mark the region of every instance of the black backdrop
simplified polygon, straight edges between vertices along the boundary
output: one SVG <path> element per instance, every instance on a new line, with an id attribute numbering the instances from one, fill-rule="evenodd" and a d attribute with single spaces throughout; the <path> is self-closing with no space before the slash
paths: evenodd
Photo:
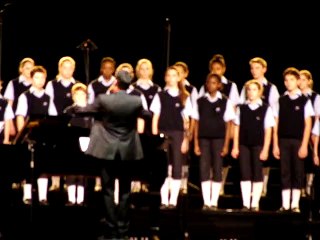
<path id="1" fill-rule="evenodd" d="M 5 83 L 18 74 L 18 62 L 25 57 L 33 57 L 37 64 L 44 65 L 48 70 L 48 78 L 52 78 L 56 75 L 58 60 L 63 56 L 70 55 L 77 61 L 75 77 L 85 83 L 84 54 L 77 46 L 86 39 L 90 39 L 98 46 L 97 50 L 90 52 L 90 79 L 95 78 L 99 73 L 99 64 L 102 57 L 107 56 L 113 56 L 119 65 L 122 62 L 130 62 L 134 67 L 139 58 L 148 58 L 153 62 L 155 71 L 154 80 L 163 86 L 163 74 L 166 66 L 169 53 L 169 64 L 179 60 L 186 62 L 190 68 L 189 80 L 198 87 L 202 84 L 208 71 L 208 62 L 213 54 L 220 53 L 225 56 L 227 64 L 226 76 L 230 79 L 236 81 L 240 88 L 244 82 L 250 78 L 248 60 L 253 57 L 260 56 L 266 59 L 269 65 L 267 75 L 268 79 L 276 83 L 282 93 L 283 89 L 282 72 L 285 68 L 291 66 L 308 69 L 313 73 L 316 91 L 320 88 L 317 80 L 320 76 L 319 69 L 320 60 L 318 56 L 320 52 L 318 32 L 320 17 L 315 6 L 304 1 L 282 5 L 260 2 L 253 3 L 225 1 L 221 2 L 214 1 L 205 3 L 192 1 L 188 3 L 184 1 L 132 1 L 128 2 L 95 0 L 78 2 L 57 0 L 39 1 L 12 0 L 3 2 L 2 6 L 8 2 L 12 3 L 2 15 L 3 20 L 2 49 L 2 78 Z M 168 35 L 168 18 L 171 27 L 169 51 L 167 47 Z"/>

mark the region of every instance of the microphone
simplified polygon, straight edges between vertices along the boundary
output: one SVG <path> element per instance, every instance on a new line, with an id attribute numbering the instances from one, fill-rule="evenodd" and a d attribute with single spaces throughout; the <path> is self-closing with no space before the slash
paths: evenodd
<path id="1" fill-rule="evenodd" d="M 83 50 L 84 49 L 89 49 L 94 50 L 98 49 L 97 45 L 90 39 L 88 39 L 84 41 L 77 46 L 77 48 L 79 48 Z"/>
<path id="2" fill-rule="evenodd" d="M 98 49 L 97 45 L 90 39 L 88 39 L 87 42 L 91 45 L 93 50 L 94 50 Z"/>

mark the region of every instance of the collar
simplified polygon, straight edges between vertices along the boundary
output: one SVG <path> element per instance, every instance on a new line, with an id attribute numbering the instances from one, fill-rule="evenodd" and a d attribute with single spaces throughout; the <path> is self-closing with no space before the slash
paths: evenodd
<path id="1" fill-rule="evenodd" d="M 100 75 L 98 78 L 98 82 L 100 82 L 107 86 L 111 85 L 116 79 L 114 76 L 110 76 L 112 77 L 109 79 L 104 78 L 103 75 Z"/>
<path id="2" fill-rule="evenodd" d="M 35 89 L 32 85 L 29 89 L 30 93 L 31 93 L 36 96 L 41 96 L 45 93 L 45 89 L 40 90 L 40 91 Z"/>
<path id="3" fill-rule="evenodd" d="M 308 89 L 308 91 L 303 95 L 310 96 L 311 96 L 313 92 L 312 89 Z"/>
<path id="4" fill-rule="evenodd" d="M 268 81 L 265 77 L 261 80 L 259 81 L 264 85 L 262 86 L 266 86 L 268 83 Z"/>
<path id="5" fill-rule="evenodd" d="M 74 78 L 71 78 L 67 80 L 68 79 L 64 79 L 60 77 L 56 80 L 59 82 L 61 81 L 62 82 L 67 82 L 67 81 L 72 83 L 75 84 L 76 82 Z"/>
<path id="6" fill-rule="evenodd" d="M 20 83 L 22 83 L 28 86 L 29 85 L 31 85 L 31 81 L 30 83 L 25 76 L 21 75 L 18 77 L 19 84 Z"/>
<path id="7" fill-rule="evenodd" d="M 260 98 L 254 103 L 252 103 L 248 100 L 246 100 L 245 104 L 252 106 L 256 106 L 254 105 L 258 106 L 261 106 L 263 103 L 262 99 Z"/>
<path id="8" fill-rule="evenodd" d="M 136 82 L 137 85 L 140 86 L 145 86 L 146 85 L 153 86 L 154 84 L 152 80 L 144 80 L 138 79 Z"/>
<path id="9" fill-rule="evenodd" d="M 184 85 L 189 86 L 191 85 L 189 81 L 186 79 L 183 80 Z"/>
<path id="10" fill-rule="evenodd" d="M 224 76 L 221 77 L 221 81 L 223 84 L 227 84 L 228 82 L 227 78 Z"/>
<path id="11" fill-rule="evenodd" d="M 301 90 L 299 89 L 298 88 L 293 96 L 301 96 L 302 94 Z M 285 91 L 284 95 L 289 95 L 289 92 L 287 91 Z"/>
<path id="12" fill-rule="evenodd" d="M 164 89 L 167 93 L 173 97 L 175 97 L 179 95 L 179 89 L 171 89 L 167 87 L 164 87 Z"/>
<path id="13" fill-rule="evenodd" d="M 211 97 L 211 96 L 207 91 L 204 96 L 211 102 L 214 102 L 218 100 L 218 99 L 222 99 L 222 95 L 220 91 L 217 91 L 215 97 Z"/>

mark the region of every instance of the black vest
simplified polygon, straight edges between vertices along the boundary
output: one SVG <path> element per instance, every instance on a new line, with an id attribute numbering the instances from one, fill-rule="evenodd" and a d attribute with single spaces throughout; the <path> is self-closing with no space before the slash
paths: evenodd
<path id="1" fill-rule="evenodd" d="M 154 97 L 158 91 L 160 87 L 156 84 L 153 84 L 153 86 L 151 86 L 147 89 L 145 89 L 139 86 L 139 85 L 135 83 L 131 85 L 133 86 L 133 87 L 143 93 L 146 99 L 148 107 L 149 108 Z"/>
<path id="2" fill-rule="evenodd" d="M 30 116 L 31 119 L 47 116 L 48 114 L 50 100 L 50 96 L 46 94 L 42 94 L 44 95 L 40 98 L 37 97 L 28 90 L 24 93 L 26 97 L 27 101 L 28 108 L 27 115 Z"/>
<path id="3" fill-rule="evenodd" d="M 224 96 L 220 99 L 214 102 L 211 102 L 204 96 L 197 100 L 199 112 L 199 132 L 198 134 L 199 138 L 225 138 L 225 132 L 226 128 L 225 127 L 224 116 L 226 109 L 227 102 L 227 98 Z"/>
<path id="4" fill-rule="evenodd" d="M 269 82 L 267 82 L 267 85 L 263 85 L 263 95 L 261 99 L 262 99 L 264 103 L 269 104 L 269 101 L 270 91 L 273 84 Z"/>
<path id="5" fill-rule="evenodd" d="M 6 99 L 2 98 L 0 98 L 0 121 L 4 121 L 4 116 L 7 105 L 8 105 L 8 101 Z"/>
<path id="6" fill-rule="evenodd" d="M 308 96 L 311 101 L 313 109 L 315 110 L 315 106 L 314 103 L 315 105 L 315 100 L 318 94 L 317 92 L 313 91 L 311 93 L 311 97 L 309 94 Z M 314 124 L 315 120 L 315 116 L 312 116 L 312 127 Z"/>
<path id="7" fill-rule="evenodd" d="M 28 90 L 31 86 L 32 85 L 26 86 L 21 82 L 19 82 L 19 78 L 17 78 L 12 80 L 13 85 L 13 89 L 14 95 L 13 105 L 12 107 L 14 112 L 15 112 L 17 107 L 18 97 L 24 92 Z"/>
<path id="8" fill-rule="evenodd" d="M 294 100 L 290 99 L 288 95 L 282 95 L 279 99 L 279 117 L 278 134 L 279 138 L 285 138 L 302 139 L 305 125 L 305 117 L 304 112 L 305 106 L 308 100 L 309 100 L 306 96 L 302 95 L 295 99 Z"/>
<path id="9" fill-rule="evenodd" d="M 231 88 L 233 83 L 233 81 L 227 80 L 228 81 L 227 84 L 222 83 L 223 87 L 222 86 L 221 93 L 222 93 L 228 97 L 230 97 Z"/>
<path id="10" fill-rule="evenodd" d="M 8 103 L 6 99 L 0 98 L 0 121 L 4 121 L 4 116 L 6 108 L 8 105 Z M 3 129 L 0 133 L 0 141 L 1 141 L 0 143 L 1 145 L 4 139 L 4 131 Z"/>
<path id="11" fill-rule="evenodd" d="M 267 104 L 264 103 L 256 109 L 254 110 L 250 109 L 250 107 L 246 104 L 241 104 L 237 106 L 239 106 L 240 114 L 240 126 L 239 141 L 240 145 L 253 146 L 263 146 L 264 140 L 264 124 L 266 113 L 268 108 Z"/>
<path id="12" fill-rule="evenodd" d="M 73 102 L 71 94 L 71 89 L 74 84 L 72 82 L 68 87 L 64 87 L 61 82 L 55 79 L 56 80 L 52 80 L 52 84 L 54 95 L 54 101 L 53 99 L 58 115 L 64 114 L 63 113 L 64 109 L 69 106 L 73 104 Z"/>
<path id="13" fill-rule="evenodd" d="M 175 97 L 171 96 L 167 91 L 163 91 L 158 93 L 159 95 L 161 107 L 161 111 L 159 121 L 159 125 L 158 127 L 160 131 L 171 131 L 173 130 L 182 131 L 184 130 L 183 123 L 182 111 L 184 108 L 180 99 L 179 95 Z"/>
<path id="14" fill-rule="evenodd" d="M 102 83 L 97 80 L 99 79 L 94 79 L 96 80 L 93 80 L 91 84 L 92 84 L 92 87 L 95 95 L 95 99 L 99 94 L 106 94 L 106 93 L 111 86 L 112 86 L 112 84 L 108 86 L 103 85 Z"/>
<path id="15" fill-rule="evenodd" d="M 133 84 L 132 84 L 134 88 L 138 90 L 143 93 L 145 97 L 147 102 L 148 108 L 149 110 L 152 101 L 154 97 L 158 92 L 160 88 L 159 85 L 155 84 L 154 84 L 147 89 L 144 89 L 135 83 Z M 148 135 L 151 135 L 152 133 L 152 117 L 148 118 L 146 118 L 145 121 L 144 133 Z"/>

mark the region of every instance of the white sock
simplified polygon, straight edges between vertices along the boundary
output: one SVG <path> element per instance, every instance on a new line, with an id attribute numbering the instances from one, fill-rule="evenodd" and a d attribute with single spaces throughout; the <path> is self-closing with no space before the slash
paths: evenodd
<path id="1" fill-rule="evenodd" d="M 187 165 L 183 165 L 182 168 L 182 174 L 181 185 L 181 189 L 187 189 L 188 180 L 189 166 Z"/>
<path id="2" fill-rule="evenodd" d="M 295 208 L 299 208 L 299 203 L 301 194 L 301 190 L 299 189 L 292 189 L 292 198 L 291 205 L 291 209 Z"/>
<path id="3" fill-rule="evenodd" d="M 114 192 L 114 201 L 117 206 L 119 203 L 119 179 L 115 179 Z"/>
<path id="4" fill-rule="evenodd" d="M 52 176 L 51 179 L 53 187 L 54 186 L 60 187 L 60 176 Z"/>
<path id="5" fill-rule="evenodd" d="M 160 190 L 161 202 L 161 204 L 168 205 L 169 203 L 169 191 L 171 183 L 171 177 L 167 177 L 164 182 Z"/>
<path id="6" fill-rule="evenodd" d="M 290 208 L 290 197 L 291 193 L 290 189 L 284 189 L 286 190 L 282 190 L 282 207 L 287 210 Z"/>
<path id="7" fill-rule="evenodd" d="M 268 184 L 269 174 L 270 168 L 268 167 L 264 167 L 263 170 L 263 190 L 262 190 L 266 195 L 267 191 Z"/>
<path id="8" fill-rule="evenodd" d="M 262 192 L 263 186 L 263 182 L 253 182 L 252 191 L 252 198 L 251 207 L 259 207 L 259 204 Z"/>
<path id="9" fill-rule="evenodd" d="M 76 186 L 74 185 L 70 185 L 70 187 L 69 185 L 67 189 L 68 195 L 68 201 L 72 203 L 76 203 L 76 195 L 75 197 L 76 193 Z"/>
<path id="10" fill-rule="evenodd" d="M 89 145 L 90 139 L 89 137 L 79 137 L 79 143 L 81 151 L 84 152 L 87 150 Z"/>
<path id="11" fill-rule="evenodd" d="M 95 180 L 95 186 L 101 186 L 101 178 L 100 177 L 96 177 Z"/>
<path id="12" fill-rule="evenodd" d="M 168 169 L 167 170 L 168 172 L 167 173 L 169 177 L 172 177 L 172 165 L 168 165 Z"/>
<path id="13" fill-rule="evenodd" d="M 202 195 L 204 203 L 204 205 L 210 206 L 211 190 L 211 182 L 210 180 L 208 181 L 202 181 L 201 184 Z"/>
<path id="14" fill-rule="evenodd" d="M 181 180 L 179 179 L 172 179 L 172 182 L 170 188 L 170 193 L 169 204 L 176 206 L 177 204 L 178 199 L 179 195 L 180 188 L 181 184 Z"/>
<path id="15" fill-rule="evenodd" d="M 32 199 L 32 185 L 29 183 L 27 183 L 23 185 L 23 200 Z"/>
<path id="16" fill-rule="evenodd" d="M 38 195 L 39 201 L 46 201 L 47 199 L 47 194 L 48 182 L 48 178 L 39 178 L 38 180 L 37 178 L 38 190 Z"/>
<path id="17" fill-rule="evenodd" d="M 77 186 L 77 197 L 76 202 L 79 204 L 83 203 L 84 199 L 84 186 Z"/>
<path id="18" fill-rule="evenodd" d="M 242 196 L 243 206 L 249 208 L 250 208 L 251 193 L 251 189 L 252 185 L 251 181 L 241 181 L 240 183 Z"/>
<path id="19" fill-rule="evenodd" d="M 222 181 L 220 191 L 220 195 L 223 195 L 224 193 L 224 187 L 228 176 L 229 168 L 230 167 L 223 167 L 222 174 Z"/>
<path id="20" fill-rule="evenodd" d="M 308 173 L 307 175 L 306 173 L 307 185 L 312 185 L 313 184 L 313 180 L 315 175 L 314 173 Z"/>
<path id="21" fill-rule="evenodd" d="M 217 208 L 218 204 L 218 201 L 219 197 L 222 184 L 221 182 L 215 182 L 213 181 L 211 185 L 211 197 L 210 206 L 216 206 Z"/>

